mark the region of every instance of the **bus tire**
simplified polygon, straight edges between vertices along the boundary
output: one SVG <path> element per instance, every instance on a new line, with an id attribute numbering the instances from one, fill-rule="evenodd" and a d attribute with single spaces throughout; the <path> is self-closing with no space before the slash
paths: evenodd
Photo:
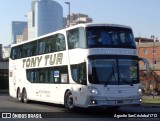
<path id="1" fill-rule="evenodd" d="M 20 88 L 18 88 L 17 93 L 17 97 L 18 101 L 22 102 L 22 93 L 20 92 Z"/>
<path id="2" fill-rule="evenodd" d="M 71 92 L 69 91 L 65 94 L 64 103 L 66 109 L 71 111 L 72 110 L 75 108 L 74 103 L 73 96 Z"/>
<path id="3" fill-rule="evenodd" d="M 23 89 L 23 95 L 22 93 L 23 101 L 24 103 L 28 103 L 27 93 L 26 89 Z"/>

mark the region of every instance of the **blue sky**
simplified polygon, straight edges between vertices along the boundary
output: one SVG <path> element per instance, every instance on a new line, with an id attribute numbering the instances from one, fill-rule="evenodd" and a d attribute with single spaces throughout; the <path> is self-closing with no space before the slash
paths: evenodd
<path id="1" fill-rule="evenodd" d="M 160 0 L 69 0 L 67 1 L 71 3 L 71 13 L 81 13 L 88 14 L 94 20 L 92 21 L 96 22 L 115 23 L 120 24 L 131 26 L 135 35 L 135 37 L 140 37 L 138 36 L 150 38 L 151 35 L 154 35 L 160 39 Z M 0 6 L 0 16 L 1 14 L 0 21 L 0 43 L 4 45 L 7 45 L 11 43 L 11 22 L 14 21 L 27 21 L 27 19 L 25 16 L 31 8 L 31 0 L 2 0 Z M 68 13 L 68 7 L 64 2 L 68 0 L 54 0 L 61 4 L 63 8 L 63 16 L 66 16 Z"/>

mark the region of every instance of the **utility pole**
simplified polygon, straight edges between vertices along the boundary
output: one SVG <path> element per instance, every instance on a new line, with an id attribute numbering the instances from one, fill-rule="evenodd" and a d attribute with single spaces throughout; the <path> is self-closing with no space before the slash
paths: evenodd
<path id="1" fill-rule="evenodd" d="M 152 82 L 153 90 L 153 99 L 154 97 L 154 89 L 155 77 L 154 79 L 155 74 L 154 69 L 155 71 L 154 66 L 155 63 L 154 58 L 154 53 L 155 55 L 154 50 L 154 44 L 155 36 L 153 34 L 151 37 L 153 40 L 153 44 L 152 49 L 153 47 L 152 52 L 152 65 L 153 63 L 152 68 L 153 72 L 152 70 L 153 76 L 153 84 Z"/>
<path id="2" fill-rule="evenodd" d="M 68 26 L 70 26 L 70 2 L 65 2 L 68 6 L 68 17 L 69 21 L 68 19 L 69 23 L 68 21 Z"/>

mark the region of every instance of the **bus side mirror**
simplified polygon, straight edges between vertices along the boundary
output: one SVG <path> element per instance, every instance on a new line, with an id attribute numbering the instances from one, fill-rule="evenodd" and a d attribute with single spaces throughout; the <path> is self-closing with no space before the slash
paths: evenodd
<path id="1" fill-rule="evenodd" d="M 146 74 L 148 77 L 150 69 L 150 68 L 148 60 L 144 58 L 139 58 L 139 61 L 143 61 L 145 63 L 146 67 Z"/>

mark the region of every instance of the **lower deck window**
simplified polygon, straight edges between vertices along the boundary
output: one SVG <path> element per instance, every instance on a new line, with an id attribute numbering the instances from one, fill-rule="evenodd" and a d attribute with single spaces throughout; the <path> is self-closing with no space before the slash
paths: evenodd
<path id="1" fill-rule="evenodd" d="M 33 69 L 29 69 L 26 71 L 27 75 L 27 80 L 32 83 L 68 83 L 68 70 L 67 66 L 60 66 L 62 67 L 57 67 L 43 68 Z"/>

